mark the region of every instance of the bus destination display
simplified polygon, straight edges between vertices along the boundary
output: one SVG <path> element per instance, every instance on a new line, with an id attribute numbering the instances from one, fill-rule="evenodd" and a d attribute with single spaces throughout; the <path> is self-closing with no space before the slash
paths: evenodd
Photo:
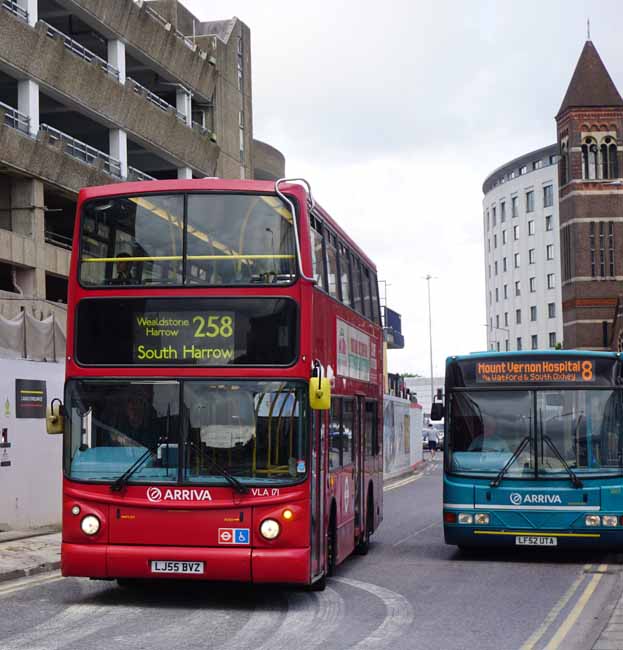
<path id="1" fill-rule="evenodd" d="M 213 364 L 217 365 L 228 364 L 234 357 L 235 312 L 217 311 L 187 312 L 146 312 L 133 314 L 133 361 L 138 363 L 166 361 L 177 361 L 181 363 L 198 362 L 208 365 Z"/>
<path id="2" fill-rule="evenodd" d="M 508 360 L 498 361 L 477 361 L 475 369 L 476 383 L 506 383 L 510 384 L 544 382 L 590 383 L 595 379 L 595 361 L 584 359 L 566 360 L 529 360 L 521 361 Z"/>

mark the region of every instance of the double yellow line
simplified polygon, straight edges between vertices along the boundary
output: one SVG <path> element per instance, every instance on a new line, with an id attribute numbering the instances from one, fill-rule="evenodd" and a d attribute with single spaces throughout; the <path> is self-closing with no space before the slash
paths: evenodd
<path id="1" fill-rule="evenodd" d="M 597 566 L 595 573 L 586 586 L 575 604 L 562 622 L 544 650 L 557 650 L 580 616 L 608 568 L 607 563 Z M 586 572 L 593 570 L 593 565 L 584 565 L 583 573 L 579 575 L 569 588 L 550 611 L 541 625 L 520 648 L 520 650 L 533 650 L 569 602 L 579 590 L 586 576 Z"/>

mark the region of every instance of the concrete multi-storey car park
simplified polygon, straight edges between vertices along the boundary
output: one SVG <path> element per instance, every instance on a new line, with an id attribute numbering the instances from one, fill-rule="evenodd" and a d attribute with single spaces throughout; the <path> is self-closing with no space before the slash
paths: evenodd
<path id="1" fill-rule="evenodd" d="M 97 0 L 0 0 L 0 303 L 3 317 L 10 318 L 26 307 L 40 317 L 57 310 L 50 303 L 64 302 L 77 191 L 82 187 L 126 180 L 204 177 L 250 178 L 254 177 L 250 40 L 250 30 L 238 19 L 201 23 L 176 0 L 101 2 Z"/>

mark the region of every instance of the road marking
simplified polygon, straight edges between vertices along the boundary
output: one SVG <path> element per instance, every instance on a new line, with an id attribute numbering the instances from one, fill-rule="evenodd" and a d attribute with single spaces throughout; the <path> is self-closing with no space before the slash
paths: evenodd
<path id="1" fill-rule="evenodd" d="M 401 480 L 388 486 L 384 487 L 383 491 L 386 492 L 399 488 L 418 480 L 425 475 L 422 473 Z"/>
<path id="2" fill-rule="evenodd" d="M 392 545 L 395 547 L 412 538 L 434 527 L 441 525 L 438 521 L 430 524 L 410 534 Z"/>
<path id="3" fill-rule="evenodd" d="M 391 647 L 391 641 L 406 634 L 406 630 L 414 620 L 414 611 L 408 600 L 398 593 L 373 584 L 347 578 L 334 578 L 335 581 L 369 592 L 381 600 L 385 605 L 387 613 L 382 623 L 367 637 L 352 647 L 357 650 L 366 650 L 376 648 L 386 648 Z"/>
<path id="4" fill-rule="evenodd" d="M 5 586 L 0 586 L 0 597 L 36 586 L 61 580 L 64 576 L 61 576 L 59 571 L 55 571 L 43 576 L 39 575 L 13 581 L 11 581 Z"/>
<path id="5" fill-rule="evenodd" d="M 536 644 L 544 635 L 563 609 L 574 595 L 585 578 L 585 571 L 590 570 L 592 565 L 584 565 L 583 573 L 580 574 L 547 615 L 543 622 L 520 648 L 520 650 L 533 650 Z"/>
<path id="6" fill-rule="evenodd" d="M 590 598 L 594 592 L 608 567 L 609 566 L 604 564 L 599 566 L 598 570 L 600 573 L 594 574 L 589 583 L 573 608 L 561 625 L 544 650 L 557 650 L 564 639 L 575 623 L 586 606 Z"/>

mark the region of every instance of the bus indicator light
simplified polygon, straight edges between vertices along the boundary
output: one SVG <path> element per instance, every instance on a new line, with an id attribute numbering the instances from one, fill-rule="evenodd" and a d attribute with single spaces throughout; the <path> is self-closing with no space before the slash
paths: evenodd
<path id="1" fill-rule="evenodd" d="M 283 518 L 288 521 L 293 519 L 293 511 L 289 509 L 285 509 L 282 514 Z"/>

